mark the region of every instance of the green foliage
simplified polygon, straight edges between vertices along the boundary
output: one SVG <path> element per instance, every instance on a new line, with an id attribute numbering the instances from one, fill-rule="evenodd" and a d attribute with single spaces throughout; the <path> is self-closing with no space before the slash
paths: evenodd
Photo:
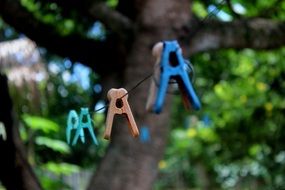
<path id="1" fill-rule="evenodd" d="M 187 187 L 204 188 L 210 187 L 220 189 L 245 189 L 252 187 L 251 189 L 284 189 L 285 169 L 284 165 L 285 161 L 284 144 L 285 133 L 284 129 L 285 121 L 284 115 L 285 111 L 285 63 L 283 58 L 285 54 L 285 49 L 271 52 L 257 52 L 248 49 L 237 52 L 232 50 L 201 54 L 193 57 L 191 61 L 195 64 L 197 78 L 195 83 L 198 90 L 202 95 L 203 108 L 201 112 L 195 113 L 191 117 L 186 111 L 182 112 L 183 108 L 179 97 L 177 97 L 172 124 L 173 128 L 170 137 L 169 143 L 161 169 L 161 178 L 156 185 L 156 189 L 166 189 L 172 187 L 183 188 Z M 205 115 L 210 117 L 210 122 L 205 119 Z"/>
<path id="2" fill-rule="evenodd" d="M 93 167 L 104 155 L 108 142 L 98 138 L 100 146 L 95 146 L 90 140 L 88 132 L 86 134 L 86 142 L 83 146 L 80 141 L 77 146 L 70 146 L 65 142 L 66 138 L 66 126 L 68 110 L 73 109 L 80 111 L 80 106 L 85 106 L 91 109 L 96 102 L 93 97 L 95 97 L 93 89 L 94 83 L 99 79 L 95 73 L 91 73 L 89 68 L 83 67 L 82 64 L 76 63 L 72 64 L 70 60 L 66 59 L 62 59 L 46 53 L 48 73 L 48 77 L 36 82 L 33 87 L 32 91 L 28 88 L 22 88 L 18 89 L 17 86 L 10 85 L 10 89 L 15 107 L 20 119 L 20 134 L 26 146 L 29 160 L 36 171 L 39 178 L 45 189 L 69 189 L 61 178 L 64 176 L 79 172 L 85 168 Z M 103 113 L 93 115 L 95 124 L 94 128 L 97 136 L 102 135 L 104 131 L 103 127 L 105 118 Z M 33 93 L 40 95 L 38 101 L 34 101 L 30 97 L 35 97 Z M 23 84 L 24 87 L 32 86 L 28 82 Z M 25 96 L 18 96 L 19 92 L 25 94 Z M 87 76 L 82 76 L 83 71 Z M 76 131 L 72 131 L 73 136 Z"/>
<path id="3" fill-rule="evenodd" d="M 81 168 L 79 166 L 67 163 L 58 163 L 50 161 L 40 166 L 36 171 L 39 177 L 40 181 L 43 186 L 44 189 L 57 189 L 70 190 L 71 188 L 67 185 L 64 182 L 62 178 L 64 176 L 68 176 L 74 173 L 75 173 L 79 172 Z"/>
<path id="4" fill-rule="evenodd" d="M 79 18 L 80 13 L 75 12 L 77 11 L 72 11 L 72 10 L 67 14 L 63 11 L 64 9 L 59 6 L 58 5 L 58 4 L 46 1 L 32 0 L 21 0 L 21 4 L 40 22 L 42 22 L 55 28 L 55 32 L 63 36 L 65 36 L 69 35 L 73 33 L 77 33 L 83 35 L 85 34 L 87 29 L 89 28 L 92 23 L 86 19 L 83 20 Z"/>

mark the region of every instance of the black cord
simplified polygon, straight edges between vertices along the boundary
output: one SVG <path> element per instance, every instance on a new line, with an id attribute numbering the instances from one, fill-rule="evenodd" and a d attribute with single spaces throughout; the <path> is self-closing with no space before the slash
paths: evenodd
<path id="1" fill-rule="evenodd" d="M 151 77 L 152 77 L 153 73 L 150 74 L 140 81 L 133 87 L 125 94 L 119 99 L 121 99 L 132 92 L 134 90 L 140 85 L 144 82 Z"/>

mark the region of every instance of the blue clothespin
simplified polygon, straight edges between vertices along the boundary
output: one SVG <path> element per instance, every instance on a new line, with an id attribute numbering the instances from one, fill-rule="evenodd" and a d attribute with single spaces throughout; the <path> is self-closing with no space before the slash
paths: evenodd
<path id="1" fill-rule="evenodd" d="M 191 103 L 192 107 L 196 110 L 198 110 L 202 107 L 199 100 L 192 85 L 186 70 L 185 69 L 185 64 L 184 59 L 181 52 L 181 49 L 177 41 L 163 41 L 163 48 L 160 60 L 160 71 L 161 69 L 160 78 L 160 83 L 157 94 L 153 109 L 154 113 L 159 113 L 162 111 L 162 107 L 165 97 L 170 79 L 175 79 L 178 83 L 180 89 L 184 96 L 184 103 L 187 99 Z"/>
<path id="2" fill-rule="evenodd" d="M 150 142 L 150 135 L 149 130 L 147 126 L 143 126 L 142 128 L 141 126 L 140 133 L 140 140 L 143 144 L 144 143 Z"/>
<path id="3" fill-rule="evenodd" d="M 85 143 L 85 139 L 84 128 L 86 128 L 88 129 L 92 139 L 93 139 L 94 144 L 98 145 L 98 142 L 94 133 L 91 121 L 91 119 L 88 108 L 81 108 L 79 119 L 77 113 L 73 110 L 70 111 L 68 119 L 68 126 L 66 131 L 67 141 L 69 144 L 70 142 L 70 134 L 72 129 L 76 129 L 76 133 L 74 138 L 72 142 L 72 145 L 75 145 L 77 142 L 79 137 L 82 142 Z M 86 118 L 86 122 L 83 122 L 83 118 L 85 117 Z M 74 120 L 74 122 L 71 121 Z"/>

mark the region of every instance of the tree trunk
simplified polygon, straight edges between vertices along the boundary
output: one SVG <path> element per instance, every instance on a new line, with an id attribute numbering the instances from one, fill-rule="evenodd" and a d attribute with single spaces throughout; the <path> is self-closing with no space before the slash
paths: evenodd
<path id="1" fill-rule="evenodd" d="M 0 163 L 0 178 L 3 184 L 7 190 L 40 190 L 41 187 L 33 171 L 28 162 L 24 153 L 24 148 L 20 138 L 18 129 L 13 121 L 12 110 L 12 104 L 7 83 L 7 78 L 0 74 L 0 99 L 1 103 L 0 110 L 0 120 L 4 125 L 6 130 L 7 136 L 7 140 L 5 141 L 0 137 L 1 162 Z"/>
<path id="2" fill-rule="evenodd" d="M 138 127 L 147 126 L 149 127 L 151 139 L 150 143 L 143 143 L 138 139 L 134 139 L 128 131 L 126 122 L 121 119 L 114 123 L 110 146 L 96 173 L 94 175 L 88 188 L 90 190 L 94 189 L 107 190 L 112 189 L 121 190 L 143 190 L 152 189 L 153 184 L 157 174 L 157 168 L 159 160 L 163 157 L 164 150 L 169 130 L 168 128 L 171 108 L 170 105 L 170 97 L 167 98 L 163 108 L 163 112 L 158 115 L 145 112 L 145 106 L 150 80 L 141 85 L 129 94 L 129 102 Z M 151 48 L 156 42 L 164 40 L 171 40 L 175 39 L 175 30 L 187 24 L 190 15 L 189 0 L 183 0 L 178 1 L 170 0 L 145 0 L 140 6 L 139 15 L 137 16 L 138 30 L 134 37 L 134 41 L 127 57 L 127 66 L 125 72 L 125 82 L 123 87 L 130 89 L 152 72 L 154 61 L 151 55 Z"/>

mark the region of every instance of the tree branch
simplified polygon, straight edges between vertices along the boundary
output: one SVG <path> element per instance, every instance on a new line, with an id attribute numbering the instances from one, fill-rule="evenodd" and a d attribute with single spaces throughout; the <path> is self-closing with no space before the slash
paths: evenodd
<path id="1" fill-rule="evenodd" d="M 180 31 L 179 38 L 182 42 L 185 53 L 189 52 L 190 54 L 194 54 L 200 52 L 204 52 L 210 50 L 215 50 L 223 48 L 231 48 L 240 49 L 244 48 L 263 49 L 273 49 L 281 47 L 285 45 L 285 22 L 276 21 L 272 20 L 257 18 L 253 18 L 246 20 L 236 20 L 232 22 L 224 22 L 213 20 L 208 20 L 203 23 L 198 23 L 192 22 L 190 26 L 197 26 L 190 29 L 185 29 L 185 27 L 183 32 Z"/>
<path id="2" fill-rule="evenodd" d="M 78 61 L 92 68 L 95 68 L 96 72 L 103 74 L 107 74 L 112 68 L 116 69 L 117 64 L 113 64 L 119 61 L 117 61 L 116 43 L 115 40 L 98 41 L 86 38 L 78 34 L 71 34 L 67 36 L 61 36 L 52 25 L 49 25 L 38 20 L 17 1 L 15 0 L 0 0 L 0 13 L 4 20 L 18 31 L 23 33 L 36 42 L 41 46 L 44 46 L 52 52 L 64 57 L 68 57 L 75 61 Z"/>
<path id="3" fill-rule="evenodd" d="M 80 16 L 88 17 L 94 20 L 98 20 L 101 22 L 109 29 L 115 34 L 124 40 L 128 39 L 130 34 L 132 34 L 133 30 L 133 24 L 131 20 L 130 19 L 119 12 L 107 6 L 105 2 L 93 1 L 89 1 L 67 0 L 52 0 L 48 2 L 42 2 L 44 3 L 48 3 L 53 2 L 55 3 L 62 8 L 62 12 L 71 12 L 76 11 L 80 13 Z"/>
<path id="4" fill-rule="evenodd" d="M 88 10 L 90 15 L 94 18 L 99 20 L 103 23 L 110 29 L 117 34 L 120 38 L 124 40 L 124 41 L 128 39 L 133 32 L 133 25 L 132 21 L 123 15 L 107 6 L 106 5 L 105 3 L 98 3 L 100 4 L 95 4 Z"/>

